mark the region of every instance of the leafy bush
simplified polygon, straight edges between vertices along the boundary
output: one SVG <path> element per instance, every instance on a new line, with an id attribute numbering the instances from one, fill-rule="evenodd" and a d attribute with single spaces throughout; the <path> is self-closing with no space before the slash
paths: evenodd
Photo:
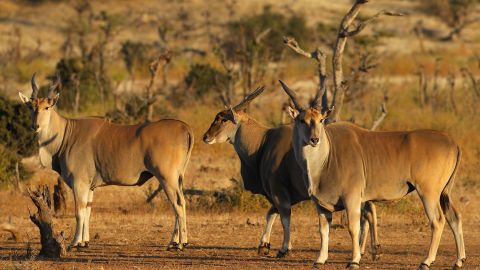
<path id="1" fill-rule="evenodd" d="M 25 179 L 28 174 L 24 169 L 20 162 L 21 157 L 11 150 L 0 144 L 0 154 L 2 157 L 0 160 L 0 186 L 5 186 L 3 185 L 11 184 L 16 176 L 16 165 L 18 162 L 19 168 L 19 174 L 21 179 Z"/>
<path id="2" fill-rule="evenodd" d="M 147 69 L 152 58 L 152 45 L 147 44 L 140 42 L 136 42 L 128 40 L 122 43 L 120 52 L 124 61 L 126 68 L 131 76 L 135 70 L 146 70 Z"/>
<path id="3" fill-rule="evenodd" d="M 31 128 L 31 117 L 30 112 L 25 105 L 17 102 L 12 102 L 5 97 L 0 95 L 0 144 L 5 146 L 16 154 L 23 156 L 30 156 L 38 151 L 38 145 L 35 139 L 35 135 Z"/>
<path id="4" fill-rule="evenodd" d="M 56 64 L 56 74 L 59 74 L 62 81 L 61 96 L 57 105 L 61 109 L 71 111 L 73 110 L 76 102 L 76 84 L 75 80 L 78 80 L 79 84 L 80 97 L 79 102 L 79 110 L 83 110 L 87 108 L 91 105 L 98 102 L 100 96 L 100 92 L 97 83 L 94 64 L 90 62 L 85 63 L 79 58 L 73 58 L 63 59 L 63 58 Z M 46 95 L 47 88 L 43 87 L 41 90 L 42 94 Z"/>
<path id="5" fill-rule="evenodd" d="M 184 80 L 188 90 L 192 88 L 194 96 L 200 98 L 213 90 L 218 89 L 223 89 L 227 87 L 228 80 L 227 75 L 207 64 L 193 64 L 190 69 Z"/>
<path id="6" fill-rule="evenodd" d="M 228 28 L 230 37 L 228 38 L 234 41 L 235 44 L 245 44 L 247 48 L 247 51 L 253 51 L 258 45 L 255 41 L 258 35 L 267 29 L 270 29 L 268 36 L 262 40 L 263 47 L 258 49 L 260 55 L 268 54 L 273 61 L 278 61 L 285 46 L 283 44 L 283 36 L 290 36 L 295 38 L 300 44 L 304 44 L 309 39 L 310 29 L 307 28 L 304 16 L 294 15 L 287 17 L 282 14 L 278 13 L 272 11 L 270 6 L 265 6 L 263 11 L 261 14 L 243 18 L 237 21 L 230 23 Z"/>
<path id="7" fill-rule="evenodd" d="M 26 178 L 28 175 L 19 162 L 22 156 L 30 156 L 38 151 L 38 145 L 35 139 L 35 135 L 31 130 L 31 118 L 29 110 L 22 104 L 10 101 L 6 97 L 0 96 L 0 156 L 2 157 L 0 160 L 0 183 L 1 185 L 9 183 L 15 178 L 15 168 L 17 161 L 19 164 L 19 172 L 22 179 Z"/>

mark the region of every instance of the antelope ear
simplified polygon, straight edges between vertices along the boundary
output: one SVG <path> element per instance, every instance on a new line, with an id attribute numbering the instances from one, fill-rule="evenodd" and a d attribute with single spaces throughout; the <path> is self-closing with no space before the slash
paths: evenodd
<path id="1" fill-rule="evenodd" d="M 27 104 L 32 101 L 29 100 L 31 99 L 29 98 L 21 92 L 18 92 L 19 96 L 21 100 L 24 104 Z"/>
<path id="2" fill-rule="evenodd" d="M 58 101 L 60 94 L 58 93 L 57 92 L 53 98 L 49 98 L 49 102 L 50 106 L 53 106 L 51 107 L 55 106 Z"/>
<path id="3" fill-rule="evenodd" d="M 322 118 L 329 118 L 332 113 L 333 113 L 334 109 L 334 107 L 331 107 L 331 108 L 325 111 L 322 116 L 324 117 Z"/>
<path id="4" fill-rule="evenodd" d="M 293 107 L 292 106 L 288 106 L 287 109 L 287 111 L 289 115 L 292 119 L 294 119 L 299 115 L 299 111 Z"/>
<path id="5" fill-rule="evenodd" d="M 334 107 L 331 108 L 325 111 L 322 115 L 323 119 L 322 118 L 322 123 L 325 125 L 327 125 L 336 121 L 334 119 L 330 119 L 330 117 L 332 114 L 334 110 Z"/>
<path id="6" fill-rule="evenodd" d="M 239 123 L 238 122 L 238 115 L 233 108 L 229 107 L 228 112 L 230 113 L 226 114 L 226 118 L 228 118 L 230 120 L 235 124 Z"/>

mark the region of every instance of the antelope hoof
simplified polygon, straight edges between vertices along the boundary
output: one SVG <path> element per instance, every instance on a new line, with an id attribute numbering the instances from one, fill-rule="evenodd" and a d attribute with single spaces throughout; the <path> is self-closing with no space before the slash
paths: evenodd
<path id="1" fill-rule="evenodd" d="M 174 243 L 170 243 L 167 248 L 167 251 L 182 251 L 183 249 L 183 245 L 178 243 L 172 242 Z"/>
<path id="2" fill-rule="evenodd" d="M 318 262 L 314 262 L 313 267 L 313 268 L 317 268 L 317 269 L 322 267 L 325 263 Z"/>
<path id="3" fill-rule="evenodd" d="M 279 250 L 277 253 L 276 258 L 284 258 L 290 255 L 290 250 L 286 250 L 286 251 Z"/>
<path id="4" fill-rule="evenodd" d="M 424 263 L 421 263 L 418 269 L 419 270 L 426 270 L 430 269 L 428 265 Z"/>
<path id="5" fill-rule="evenodd" d="M 454 270 L 458 270 L 462 269 L 464 264 L 465 264 L 466 258 L 462 258 L 464 259 L 461 259 L 461 265 L 458 265 L 456 262 L 452 269 Z"/>
<path id="6" fill-rule="evenodd" d="M 374 249 L 373 249 L 371 253 L 372 259 L 374 261 L 379 260 L 382 254 L 381 250 L 381 246 L 380 245 L 376 245 Z"/>
<path id="7" fill-rule="evenodd" d="M 359 263 L 353 262 L 349 262 L 351 263 L 348 263 L 346 268 L 350 270 L 352 270 L 359 269 L 360 267 Z"/>
<path id="8" fill-rule="evenodd" d="M 89 246 L 89 242 L 87 241 L 82 243 L 79 243 L 77 246 L 78 249 L 83 248 L 88 248 Z"/>
<path id="9" fill-rule="evenodd" d="M 260 256 L 268 256 L 270 251 L 270 243 L 262 243 L 258 246 L 257 253 Z"/>
<path id="10" fill-rule="evenodd" d="M 80 243 L 76 243 L 78 244 L 70 244 L 67 248 L 67 252 L 69 252 L 73 250 L 75 248 L 77 248 L 78 251 L 80 248 Z"/>

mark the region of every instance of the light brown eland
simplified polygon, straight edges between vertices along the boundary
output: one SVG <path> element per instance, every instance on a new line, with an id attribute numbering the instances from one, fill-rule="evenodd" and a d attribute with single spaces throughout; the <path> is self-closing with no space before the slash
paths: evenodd
<path id="1" fill-rule="evenodd" d="M 371 131 L 346 122 L 327 124 L 325 120 L 331 110 L 322 115 L 319 98 L 315 99 L 308 108 L 302 107 L 298 101 L 295 92 L 280 80 L 281 85 L 295 106 L 289 111 L 294 120 L 292 141 L 296 159 L 302 169 L 308 176 L 309 187 L 322 219 L 326 220 L 332 212 L 345 209 L 348 217 L 348 227 L 352 240 L 353 251 L 349 269 L 358 269 L 361 258 L 359 244 L 360 214 L 362 201 L 387 201 L 399 199 L 412 191 L 416 190 L 423 204 L 432 232 L 429 252 L 418 268 L 427 269 L 435 260 L 441 236 L 446 219 L 453 232 L 457 250 L 457 259 L 453 269 L 462 267 L 466 259 L 460 214 L 454 207 L 450 196 L 461 155 L 460 149 L 450 136 L 436 130 L 424 130 L 384 132 Z M 319 256 L 315 264 L 320 265 L 326 263 L 328 251 L 328 222 L 324 221 L 321 225 L 320 234 L 322 243 Z"/>
<path id="2" fill-rule="evenodd" d="M 292 248 L 290 240 L 290 225 L 291 207 L 300 202 L 310 199 L 306 176 L 296 162 L 292 146 L 292 125 L 286 125 L 275 128 L 268 128 L 258 122 L 246 113 L 246 109 L 249 103 L 265 90 L 262 86 L 246 96 L 240 103 L 235 106 L 219 112 L 215 117 L 211 125 L 202 138 L 206 144 L 211 144 L 228 142 L 232 144 L 241 162 L 241 173 L 245 189 L 255 194 L 263 194 L 273 206 L 267 211 L 265 227 L 261 237 L 258 249 L 258 254 L 263 256 L 268 254 L 270 250 L 270 238 L 272 227 L 279 213 L 284 233 L 282 246 L 278 252 L 276 257 L 285 257 Z M 364 216 L 370 224 L 372 247 L 371 251 L 375 258 L 379 246 L 376 231 L 376 215 L 374 206 L 370 205 L 366 210 Z"/>
<path id="3" fill-rule="evenodd" d="M 89 238 L 89 224 L 94 188 L 110 185 L 130 186 L 141 185 L 154 176 L 158 179 L 173 207 L 176 217 L 173 234 L 168 249 L 182 249 L 187 243 L 186 212 L 183 190 L 183 183 L 184 173 L 190 157 L 194 141 L 192 130 L 187 124 L 181 121 L 167 119 L 154 122 L 135 125 L 118 125 L 101 118 L 85 118 L 75 119 L 65 118 L 56 112 L 55 105 L 59 98 L 59 93 L 55 93 L 60 81 L 51 86 L 48 96 L 44 98 L 37 97 L 38 91 L 34 74 L 31 81 L 32 87 L 32 93 L 30 98 L 19 92 L 21 100 L 30 108 L 32 120 L 32 129 L 37 133 L 39 146 L 39 154 L 42 165 L 58 172 L 73 190 L 75 204 L 76 226 L 76 232 L 69 247 L 88 246 Z"/>

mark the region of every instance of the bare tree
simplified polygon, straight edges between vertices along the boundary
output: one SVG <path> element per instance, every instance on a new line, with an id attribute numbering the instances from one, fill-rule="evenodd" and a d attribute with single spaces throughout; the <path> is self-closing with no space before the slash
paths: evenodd
<path id="1" fill-rule="evenodd" d="M 450 104 L 453 111 L 456 115 L 458 112 L 457 107 L 455 99 L 455 87 L 456 81 L 455 74 L 451 71 L 450 70 L 447 76 L 447 82 L 449 89 Z"/>
<path id="2" fill-rule="evenodd" d="M 316 48 L 313 52 L 309 53 L 302 49 L 294 38 L 288 37 L 284 37 L 284 43 L 298 54 L 314 60 L 317 62 L 317 70 L 319 78 L 319 83 L 318 88 L 322 91 L 317 91 L 317 93 L 321 92 L 323 93 L 322 98 L 321 105 L 322 113 L 328 109 L 328 100 L 326 82 L 327 77 L 326 70 L 326 54 L 322 49 Z"/>
<path id="3" fill-rule="evenodd" d="M 41 248 L 39 256 L 50 258 L 59 258 L 65 255 L 64 236 L 62 231 L 58 236 L 55 232 L 53 224 L 53 217 L 51 207 L 51 202 L 49 190 L 47 185 L 36 188 L 38 190 L 33 191 L 28 188 L 26 190 L 29 197 L 37 208 L 37 213 L 31 213 L 29 208 L 30 217 L 31 221 L 40 229 Z"/>
<path id="4" fill-rule="evenodd" d="M 384 99 L 380 107 L 380 113 L 378 117 L 373 123 L 372 128 L 371 126 L 370 130 L 375 131 L 381 124 L 385 118 L 388 112 L 386 106 L 387 100 L 388 102 L 388 98 L 387 94 L 384 94 Z"/>
<path id="5" fill-rule="evenodd" d="M 163 61 L 166 63 L 169 63 L 171 59 L 171 56 L 169 52 L 166 52 L 158 57 L 152 62 L 151 62 L 149 67 L 150 77 L 149 83 L 147 85 L 145 91 L 145 97 L 146 101 L 147 113 L 146 119 L 147 121 L 151 121 L 153 116 L 153 106 L 156 100 L 157 96 L 157 94 L 154 88 L 154 85 L 156 76 L 160 62 Z"/>
<path id="6" fill-rule="evenodd" d="M 333 119 L 338 120 L 340 115 L 343 104 L 347 82 L 344 80 L 343 69 L 343 54 L 345 47 L 348 38 L 357 35 L 370 23 L 382 16 L 403 16 L 403 14 L 383 10 L 371 17 L 362 21 L 356 22 L 356 19 L 362 6 L 370 1 L 368 0 L 356 0 L 352 7 L 343 18 L 340 24 L 336 40 L 333 51 L 333 72 L 334 90 L 331 105 L 330 107 L 334 107 L 335 109 L 331 117 Z"/>
<path id="7" fill-rule="evenodd" d="M 423 107 L 429 103 L 428 88 L 428 84 L 429 78 L 426 72 L 425 67 L 423 64 L 419 65 L 417 73 L 419 77 L 419 99 L 421 107 Z"/>

